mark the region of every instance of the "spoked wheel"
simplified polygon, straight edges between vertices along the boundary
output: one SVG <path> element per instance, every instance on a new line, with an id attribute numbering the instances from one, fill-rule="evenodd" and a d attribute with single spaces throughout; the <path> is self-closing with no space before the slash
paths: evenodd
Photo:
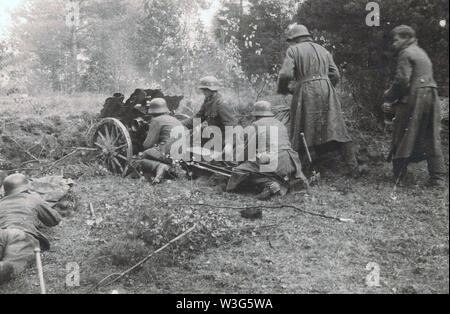
<path id="1" fill-rule="evenodd" d="M 129 161 L 132 159 L 133 153 L 132 142 L 128 130 L 118 119 L 112 118 L 105 118 L 92 127 L 92 128 L 89 132 L 89 141 L 91 145 L 99 150 L 96 157 L 103 162 L 106 168 L 115 173 L 121 173 L 123 176 L 127 170 Z"/>

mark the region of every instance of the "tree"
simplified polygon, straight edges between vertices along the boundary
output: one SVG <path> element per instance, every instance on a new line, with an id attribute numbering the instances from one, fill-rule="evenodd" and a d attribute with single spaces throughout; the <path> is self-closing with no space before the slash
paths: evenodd
<path id="1" fill-rule="evenodd" d="M 438 22 L 443 19 L 448 20 L 448 1 L 444 0 L 431 1 L 427 0 L 383 0 L 377 1 L 380 7 L 380 27 L 368 27 L 365 22 L 366 16 L 370 13 L 366 9 L 367 0 L 307 0 L 300 7 L 296 18 L 297 22 L 307 25 L 314 35 L 315 39 L 332 51 L 338 64 L 341 68 L 345 78 L 349 82 L 357 102 L 361 104 L 370 110 L 376 111 L 382 99 L 382 94 L 393 75 L 395 61 L 393 53 L 390 48 L 390 31 L 396 26 L 402 24 L 410 25 L 416 30 L 420 45 L 426 50 L 433 62 L 436 73 L 435 77 L 442 86 L 447 86 L 447 96 L 448 92 L 448 27 L 442 28 Z"/>
<path id="2" fill-rule="evenodd" d="M 258 95 L 269 85 L 275 82 L 284 56 L 287 45 L 284 36 L 285 29 L 291 24 L 296 11 L 295 9 L 299 1 L 291 0 L 286 1 L 272 0 L 252 0 L 248 1 L 232 1 L 226 2 L 216 17 L 215 34 L 217 39 L 224 45 L 233 43 L 238 47 L 240 58 L 240 63 L 248 81 Z"/>

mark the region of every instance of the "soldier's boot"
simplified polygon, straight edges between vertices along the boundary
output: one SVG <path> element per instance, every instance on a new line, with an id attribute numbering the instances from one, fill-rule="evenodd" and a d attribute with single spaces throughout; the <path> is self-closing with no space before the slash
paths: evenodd
<path id="1" fill-rule="evenodd" d="M 427 159 L 428 169 L 430 177 L 430 178 L 427 183 L 428 188 L 429 187 L 435 187 L 440 188 L 445 187 L 445 177 L 446 171 L 443 156 L 435 156 Z"/>
<path id="2" fill-rule="evenodd" d="M 393 171 L 393 180 L 395 184 L 399 184 L 401 185 L 406 184 L 408 161 L 407 159 L 403 158 L 398 158 L 400 159 L 395 159 L 392 161 Z"/>
<path id="3" fill-rule="evenodd" d="M 353 178 L 359 178 L 362 174 L 361 170 L 360 170 L 354 149 L 353 143 L 352 142 L 348 142 L 346 143 L 341 143 L 339 147 L 339 151 L 347 167 L 347 170 L 346 175 Z"/>
<path id="4" fill-rule="evenodd" d="M 14 268 L 12 264 L 8 262 L 0 262 L 0 284 L 5 283 L 11 280 L 13 276 L 14 272 Z"/>
<path id="5" fill-rule="evenodd" d="M 170 168 L 168 165 L 162 163 L 157 166 L 156 173 L 155 177 L 152 182 L 153 184 L 157 184 L 161 182 L 161 181 L 164 177 L 167 172 L 168 172 Z"/>
<path id="6" fill-rule="evenodd" d="M 407 168 L 409 163 L 408 159 L 404 158 L 400 158 L 398 159 L 394 159 L 393 162 L 393 181 L 396 185 L 405 187 L 410 186 L 416 184 L 416 178 L 413 173 L 409 172 Z"/>
<path id="7" fill-rule="evenodd" d="M 262 192 L 256 196 L 257 199 L 262 200 L 267 200 L 276 195 L 277 195 L 281 193 L 281 185 L 277 182 L 268 182 L 264 184 L 264 188 Z"/>

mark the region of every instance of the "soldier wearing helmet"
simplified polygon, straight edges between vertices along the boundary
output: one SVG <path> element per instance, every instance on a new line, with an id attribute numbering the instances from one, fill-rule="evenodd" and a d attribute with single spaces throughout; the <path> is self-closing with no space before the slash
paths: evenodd
<path id="1" fill-rule="evenodd" d="M 155 98 L 148 103 L 148 114 L 152 116 L 148 131 L 147 136 L 143 144 L 145 151 L 141 154 L 143 159 L 137 162 L 137 167 L 144 171 L 155 175 L 152 183 L 160 183 L 160 182 L 170 168 L 171 160 L 169 155 L 172 143 L 178 139 L 170 137 L 173 127 L 182 126 L 181 122 L 170 114 L 165 98 Z"/>
<path id="2" fill-rule="evenodd" d="M 205 122 L 210 126 L 215 126 L 219 127 L 224 139 L 225 135 L 225 126 L 233 126 L 237 125 L 237 120 L 234 111 L 230 104 L 224 102 L 220 93 L 219 81 L 214 76 L 206 76 L 201 79 L 198 87 L 203 93 L 205 97 L 204 101 L 200 109 L 194 117 L 183 121 L 183 124 L 189 129 L 193 129 L 193 119 L 197 118 L 201 119 L 202 123 Z M 231 144 L 227 146 L 226 145 L 224 150 L 232 149 Z"/>
<path id="3" fill-rule="evenodd" d="M 228 191 L 235 190 L 240 184 L 245 183 L 258 186 L 263 191 L 256 197 L 262 200 L 267 199 L 275 195 L 282 195 L 286 194 L 292 182 L 301 180 L 308 189 L 309 185 L 301 169 L 301 164 L 297 153 L 291 148 L 287 128 L 278 120 L 273 115 L 271 103 L 267 101 L 259 101 L 254 104 L 254 108 L 252 114 L 256 120 L 252 125 L 255 129 L 254 136 L 249 139 L 249 144 L 252 140 L 257 146 L 257 157 L 255 161 L 247 160 L 234 169 L 227 186 Z M 271 158 L 277 158 L 276 169 L 270 172 L 261 173 L 261 164 L 270 164 Z M 276 130 L 276 134 L 272 137 L 267 133 Z M 266 142 L 260 142 L 264 138 Z"/>
<path id="4" fill-rule="evenodd" d="M 348 174 L 353 177 L 358 177 L 360 172 L 353 147 L 352 140 L 348 133 L 343 117 L 340 100 L 334 86 L 339 82 L 340 76 L 332 56 L 325 48 L 318 44 L 313 42 L 311 35 L 305 26 L 296 24 L 287 29 L 286 36 L 290 46 L 287 50 L 286 57 L 279 74 L 278 93 L 283 94 L 293 93 L 293 97 L 290 112 L 290 126 L 289 130 L 291 142 L 294 150 L 298 152 L 304 152 L 304 148 L 301 133 L 305 134 L 307 145 L 318 153 L 333 149 L 338 148 L 348 167 Z M 295 91 L 290 91 L 289 85 L 290 80 L 295 80 Z"/>
<path id="5" fill-rule="evenodd" d="M 15 275 L 23 271 L 28 264 L 34 260 L 34 249 L 48 250 L 50 246 L 49 241 L 41 231 L 43 225 L 49 227 L 59 224 L 61 218 L 57 211 L 53 209 L 45 202 L 36 195 L 28 192 L 29 187 L 28 180 L 23 174 L 13 174 L 5 178 L 3 182 L 3 189 L 5 193 L 5 197 L 0 200 L 0 283 L 8 281 Z"/>

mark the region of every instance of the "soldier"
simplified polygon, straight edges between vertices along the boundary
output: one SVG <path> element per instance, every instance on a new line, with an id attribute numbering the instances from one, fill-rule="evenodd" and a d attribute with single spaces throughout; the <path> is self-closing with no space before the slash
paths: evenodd
<path id="1" fill-rule="evenodd" d="M 314 148 L 317 153 L 334 148 L 338 148 L 347 165 L 349 175 L 356 177 L 360 175 L 359 169 L 352 143 L 343 119 L 340 101 L 334 87 L 339 82 L 340 76 L 331 54 L 324 48 L 318 44 L 314 43 L 308 29 L 303 25 L 294 25 L 287 30 L 287 39 L 290 44 L 281 70 L 279 74 L 278 93 L 285 95 L 289 93 L 289 81 L 293 79 L 297 81 L 293 96 L 290 112 L 290 137 L 293 149 L 300 153 L 303 149 L 301 133 L 305 134 L 308 147 Z"/>
<path id="2" fill-rule="evenodd" d="M 440 139 L 440 108 L 437 87 L 433 77 L 432 63 L 425 51 L 418 46 L 414 29 L 405 25 L 399 25 L 392 30 L 393 46 L 398 56 L 396 72 L 393 84 L 385 93 L 385 100 L 397 103 L 393 106 L 387 103 L 383 105 L 383 111 L 395 113 L 392 145 L 388 160 L 392 162 L 395 181 L 405 179 L 408 163 L 413 162 L 427 161 L 430 178 L 428 184 L 430 186 L 444 186 L 446 173 Z"/>
<path id="3" fill-rule="evenodd" d="M 282 195 L 286 194 L 292 181 L 297 180 L 302 180 L 306 187 L 309 188 L 308 182 L 301 169 L 301 164 L 297 154 L 291 147 L 287 129 L 284 124 L 275 118 L 270 103 L 266 101 L 259 101 L 254 104 L 254 109 L 252 114 L 257 120 L 252 124 L 255 128 L 255 136 L 249 139 L 249 143 L 266 138 L 266 143 L 258 143 L 258 158 L 254 161 L 245 161 L 237 167 L 233 169 L 232 175 L 227 186 L 227 191 L 231 191 L 237 188 L 240 183 L 246 182 L 261 187 L 262 191 L 256 198 L 264 200 L 276 195 Z M 261 165 L 270 163 L 270 158 L 277 158 L 276 169 L 270 172 L 261 172 Z M 277 131 L 276 141 L 271 143 L 270 128 L 275 128 Z"/>
<path id="4" fill-rule="evenodd" d="M 153 183 L 160 183 L 164 176 L 170 168 L 172 161 L 169 157 L 172 143 L 177 139 L 171 137 L 171 132 L 174 127 L 178 126 L 182 126 L 181 122 L 171 115 L 166 102 L 164 98 L 156 98 L 149 102 L 148 114 L 152 116 L 147 136 L 143 144 L 145 150 L 141 155 L 143 159 L 138 161 L 136 166 L 142 170 L 155 174 L 155 178 L 153 179 Z"/>
<path id="5" fill-rule="evenodd" d="M 215 126 L 219 127 L 222 133 L 222 139 L 225 140 L 225 126 L 237 126 L 237 120 L 233 108 L 228 104 L 224 102 L 219 91 L 219 81 L 214 77 L 208 76 L 201 79 L 199 88 L 203 93 L 205 97 L 204 102 L 196 115 L 192 118 L 183 121 L 183 124 L 189 129 L 193 129 L 193 118 L 199 118 L 202 122 L 206 122 L 210 126 Z M 224 152 L 229 152 L 233 150 L 233 143 L 226 143 L 224 150 Z"/>
<path id="6" fill-rule="evenodd" d="M 46 251 L 50 248 L 50 244 L 46 236 L 40 231 L 43 225 L 50 227 L 55 226 L 60 222 L 61 218 L 57 211 L 53 209 L 37 195 L 28 192 L 28 180 L 23 174 L 14 174 L 5 178 L 3 185 L 5 196 L 0 202 L 0 283 L 8 281 L 14 276 L 24 270 L 26 266 L 34 260 L 34 249 L 39 248 Z"/>

